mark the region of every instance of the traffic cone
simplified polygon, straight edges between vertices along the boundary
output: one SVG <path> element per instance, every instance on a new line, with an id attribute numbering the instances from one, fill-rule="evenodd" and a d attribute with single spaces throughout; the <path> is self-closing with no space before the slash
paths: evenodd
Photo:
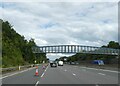
<path id="1" fill-rule="evenodd" d="M 35 76 L 36 76 L 40 75 L 38 73 L 38 67 L 36 65 L 36 69 Z"/>

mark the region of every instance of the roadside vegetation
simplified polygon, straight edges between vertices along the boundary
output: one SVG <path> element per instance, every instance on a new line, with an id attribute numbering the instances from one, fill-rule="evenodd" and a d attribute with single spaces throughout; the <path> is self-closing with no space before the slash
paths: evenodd
<path id="1" fill-rule="evenodd" d="M 35 59 L 37 62 L 35 63 L 39 63 L 43 61 L 44 59 L 44 62 L 47 58 L 46 59 L 46 54 L 37 54 L 37 55 L 32 52 L 32 47 L 37 45 L 36 44 L 34 41 L 35 40 L 31 38 L 30 40 L 26 40 L 24 36 L 22 36 L 16 32 L 11 24 L 7 21 L 0 20 L 1 23 L 2 21 L 2 67 L 11 67 L 21 65 L 34 64 Z M 26 29 L 25 31 L 27 31 Z"/>

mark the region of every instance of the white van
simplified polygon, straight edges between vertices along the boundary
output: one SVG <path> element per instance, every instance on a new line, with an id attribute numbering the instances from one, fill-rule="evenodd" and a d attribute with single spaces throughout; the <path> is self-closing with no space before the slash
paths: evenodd
<path id="1" fill-rule="evenodd" d="M 58 61 L 58 66 L 63 66 L 63 61 Z"/>

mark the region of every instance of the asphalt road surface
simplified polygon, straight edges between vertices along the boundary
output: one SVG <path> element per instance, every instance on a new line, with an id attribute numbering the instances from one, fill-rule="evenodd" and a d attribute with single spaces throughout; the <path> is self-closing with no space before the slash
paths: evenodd
<path id="1" fill-rule="evenodd" d="M 59 66 L 56 68 L 48 66 L 47 65 L 46 69 L 42 69 L 42 66 L 39 66 L 39 76 L 35 76 L 35 68 L 30 69 L 26 71 L 13 75 L 5 77 L 2 78 L 2 84 L 34 84 L 32 85 L 36 86 L 40 84 L 118 84 L 118 73 L 117 71 L 113 71 L 98 69 L 82 67 L 77 66 L 73 65 L 66 65 L 62 66 Z"/>

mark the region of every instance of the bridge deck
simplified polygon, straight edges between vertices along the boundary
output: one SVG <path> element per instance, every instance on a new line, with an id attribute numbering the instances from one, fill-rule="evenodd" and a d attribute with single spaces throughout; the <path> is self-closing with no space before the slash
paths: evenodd
<path id="1" fill-rule="evenodd" d="M 58 45 L 56 46 L 41 46 L 33 47 L 32 49 L 34 54 L 35 53 L 83 53 L 98 54 L 103 54 L 114 55 L 118 55 L 119 53 L 119 49 L 107 48 L 100 47 L 88 46 L 74 45 Z"/>

